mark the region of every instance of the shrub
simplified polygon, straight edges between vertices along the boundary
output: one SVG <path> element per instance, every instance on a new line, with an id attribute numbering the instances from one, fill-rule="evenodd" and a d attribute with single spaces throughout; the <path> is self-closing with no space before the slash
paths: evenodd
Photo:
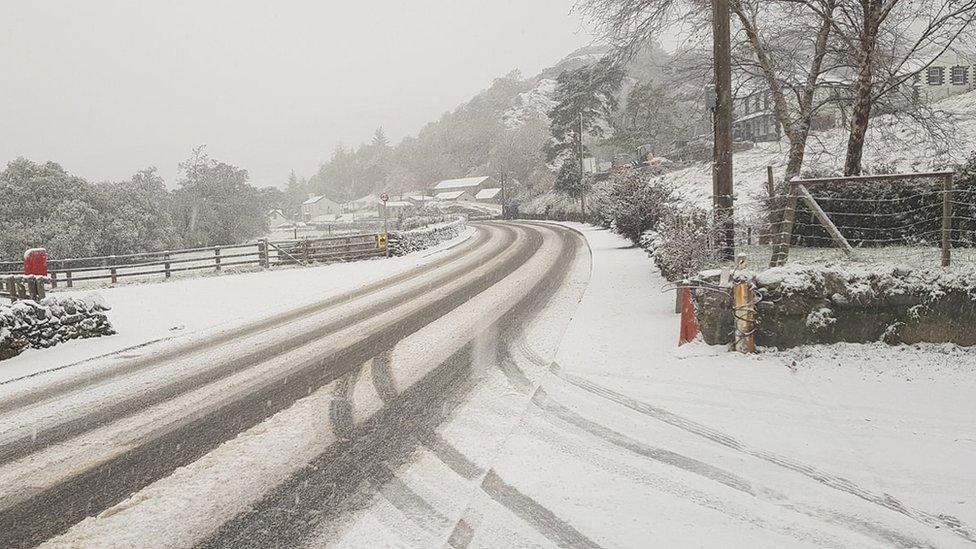
<path id="1" fill-rule="evenodd" d="M 717 259 L 717 253 L 711 242 L 708 212 L 698 207 L 667 216 L 657 230 L 645 233 L 641 239 L 641 245 L 652 257 L 664 277 L 669 280 L 674 281 L 690 276 L 715 263 Z"/>
<path id="2" fill-rule="evenodd" d="M 626 174 L 615 177 L 613 186 L 609 194 L 604 215 L 610 222 L 610 226 L 614 231 L 630 240 L 636 245 L 640 243 L 641 236 L 647 231 L 658 228 L 666 217 L 673 216 L 674 208 L 671 200 L 673 192 L 672 188 L 661 179 L 649 181 L 637 174 Z"/>

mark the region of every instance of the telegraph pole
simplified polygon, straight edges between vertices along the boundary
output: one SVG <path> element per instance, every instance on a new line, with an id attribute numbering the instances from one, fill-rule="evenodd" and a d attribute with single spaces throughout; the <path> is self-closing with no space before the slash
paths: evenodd
<path id="1" fill-rule="evenodd" d="M 581 214 L 585 215 L 585 192 L 584 179 L 585 175 L 584 164 L 584 150 L 583 143 L 584 125 L 583 112 L 580 110 L 579 123 L 579 152 L 580 174 L 581 178 L 580 183 L 580 198 Z"/>
<path id="2" fill-rule="evenodd" d="M 715 225 L 719 235 L 720 258 L 731 261 L 734 257 L 733 179 L 732 174 L 732 110 L 730 22 L 729 0 L 712 0 L 713 16 L 713 48 L 716 103 L 714 111 L 713 186 L 713 204 Z"/>

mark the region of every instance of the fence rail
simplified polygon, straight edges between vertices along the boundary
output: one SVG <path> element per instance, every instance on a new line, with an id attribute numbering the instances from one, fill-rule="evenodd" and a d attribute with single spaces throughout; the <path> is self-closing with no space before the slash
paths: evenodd
<path id="1" fill-rule="evenodd" d="M 45 288 L 45 284 L 49 282 L 49 278 L 31 275 L 12 274 L 14 275 L 0 275 L 0 297 L 6 298 L 12 301 L 24 299 L 38 300 L 44 298 L 46 293 Z"/>
<path id="2" fill-rule="evenodd" d="M 329 237 L 274 241 L 260 240 L 256 243 L 81 258 L 50 260 L 48 264 L 50 283 L 53 288 L 63 285 L 73 287 L 76 282 L 106 280 L 114 284 L 121 278 L 162 275 L 168 279 L 175 273 L 200 270 L 211 270 L 218 272 L 228 268 L 243 268 L 248 267 L 265 268 L 284 265 L 309 265 L 314 263 L 343 261 L 366 258 L 385 254 L 385 248 L 377 234 L 355 234 Z M 18 262 L 0 262 L 0 277 L 21 275 L 23 264 Z"/>

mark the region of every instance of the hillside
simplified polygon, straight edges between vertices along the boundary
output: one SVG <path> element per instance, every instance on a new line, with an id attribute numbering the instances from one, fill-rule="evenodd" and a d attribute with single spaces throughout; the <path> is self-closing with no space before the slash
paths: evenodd
<path id="1" fill-rule="evenodd" d="M 559 74 L 596 62 L 608 52 L 603 46 L 591 46 L 577 50 L 537 75 L 526 77 L 516 71 L 494 80 L 490 86 L 465 103 L 424 126 L 417 134 L 392 145 L 379 130 L 374 140 L 353 150 L 337 149 L 331 158 L 303 185 L 293 182 L 291 195 L 297 200 L 309 193 L 324 194 L 339 200 L 347 200 L 383 191 L 395 194 L 424 188 L 439 180 L 476 174 L 505 173 L 510 184 L 510 196 L 522 201 L 552 189 L 554 176 L 546 162 L 543 148 L 550 139 L 548 113 L 554 105 L 552 98 Z M 659 48 L 650 48 L 636 57 L 627 67 L 628 75 L 620 92 L 622 98 L 635 83 L 663 78 L 663 67 L 669 57 Z"/>
<path id="2" fill-rule="evenodd" d="M 936 110 L 951 120 L 951 144 L 946 150 L 912 123 L 900 121 L 889 114 L 872 119 L 864 153 L 864 165 L 866 169 L 882 166 L 888 171 L 904 172 L 938 170 L 963 162 L 976 148 L 976 91 L 951 97 L 935 104 Z M 754 148 L 734 155 L 733 162 L 734 180 L 739 201 L 746 201 L 752 197 L 765 195 L 766 167 L 772 165 L 776 180 L 781 180 L 785 170 L 788 142 L 785 138 L 779 142 L 757 143 Z M 803 172 L 830 173 L 841 173 L 848 136 L 846 128 L 837 128 L 829 131 L 813 134 L 808 143 Z M 665 179 L 674 184 L 680 196 L 690 203 L 706 208 L 711 206 L 712 184 L 711 164 L 706 161 L 666 174 Z"/>

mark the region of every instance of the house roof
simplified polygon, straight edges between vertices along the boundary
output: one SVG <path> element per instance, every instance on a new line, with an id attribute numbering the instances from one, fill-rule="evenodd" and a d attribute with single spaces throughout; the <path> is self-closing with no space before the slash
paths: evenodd
<path id="1" fill-rule="evenodd" d="M 439 193 L 435 195 L 435 198 L 440 199 L 450 200 L 455 199 L 460 197 L 464 194 L 470 194 L 465 190 L 459 190 L 453 191 Z"/>
<path id="2" fill-rule="evenodd" d="M 389 201 L 385 203 L 387 207 L 414 207 L 413 203 L 406 201 Z"/>
<path id="3" fill-rule="evenodd" d="M 425 195 L 409 195 L 406 197 L 410 200 L 418 202 L 429 201 L 433 200 L 434 198 L 433 196 Z"/>
<path id="4" fill-rule="evenodd" d="M 479 191 L 475 196 L 476 199 L 489 199 L 493 198 L 501 192 L 501 188 L 487 188 Z"/>
<path id="5" fill-rule="evenodd" d="M 434 186 L 434 190 L 439 190 L 463 188 L 474 187 L 478 186 L 488 179 L 488 176 L 479 176 L 477 177 L 472 177 L 455 179 L 443 180 L 438 183 Z"/>
<path id="6" fill-rule="evenodd" d="M 314 196 L 310 198 L 303 202 L 303 205 L 307 205 L 314 204 L 324 199 L 331 201 L 326 197 L 323 195 L 319 195 L 321 196 Z"/>
<path id="7" fill-rule="evenodd" d="M 272 216 L 277 214 L 278 215 L 284 217 L 282 210 L 278 209 L 273 209 L 268 211 L 267 216 Z"/>

